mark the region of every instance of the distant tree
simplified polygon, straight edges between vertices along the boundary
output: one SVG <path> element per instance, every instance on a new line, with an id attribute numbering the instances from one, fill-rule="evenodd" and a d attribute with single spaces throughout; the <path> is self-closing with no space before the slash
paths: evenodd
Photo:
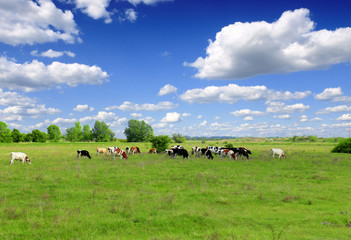
<path id="1" fill-rule="evenodd" d="M 153 130 L 151 126 L 144 121 L 140 121 L 133 119 L 132 119 L 128 121 L 128 126 L 124 131 L 124 135 L 125 133 L 128 142 L 141 142 L 150 141 L 153 136 Z"/>
<path id="2" fill-rule="evenodd" d="M 78 142 L 82 140 L 83 138 L 82 130 L 80 122 L 78 121 L 79 122 L 75 122 L 75 126 L 66 130 L 66 139 L 71 142 Z"/>
<path id="3" fill-rule="evenodd" d="M 4 122 L 0 121 L 0 142 L 12 142 L 11 130 L 9 129 L 7 124 Z"/>
<path id="4" fill-rule="evenodd" d="M 38 142 L 45 143 L 47 139 L 47 134 L 44 132 L 39 131 L 41 130 L 36 129 L 32 131 L 32 141 L 34 142 Z"/>
<path id="5" fill-rule="evenodd" d="M 15 143 L 22 142 L 24 139 L 23 134 L 21 134 L 21 133 L 18 129 L 14 128 L 11 133 L 12 138 L 13 142 L 17 142 Z"/>
<path id="6" fill-rule="evenodd" d="M 32 142 L 33 140 L 33 134 L 31 133 L 26 133 L 28 134 L 24 134 L 23 138 L 25 142 Z"/>
<path id="7" fill-rule="evenodd" d="M 170 144 L 172 140 L 171 139 L 168 135 L 160 135 L 158 136 L 152 137 L 152 139 L 150 140 L 152 144 L 152 147 L 157 149 L 158 152 L 162 152 L 169 148 L 169 144 Z"/>
<path id="8" fill-rule="evenodd" d="M 87 124 L 83 126 L 83 141 L 91 141 L 93 140 L 93 136 L 92 131 L 89 125 Z"/>
<path id="9" fill-rule="evenodd" d="M 232 143 L 228 143 L 224 145 L 226 146 L 224 147 L 229 148 L 233 148 L 233 144 Z"/>
<path id="10" fill-rule="evenodd" d="M 104 122 L 103 121 L 101 122 L 97 120 L 94 125 L 93 130 L 92 128 L 92 133 L 94 140 L 98 142 L 102 142 L 113 141 L 114 137 L 114 135 L 113 131 L 109 129 L 108 125 Z"/>
<path id="11" fill-rule="evenodd" d="M 316 142 L 318 139 L 318 137 L 316 136 L 309 136 L 308 138 L 310 142 Z"/>
<path id="12" fill-rule="evenodd" d="M 332 152 L 337 153 L 351 153 L 351 138 L 347 138 L 342 141 L 336 146 L 332 149 Z"/>
<path id="13" fill-rule="evenodd" d="M 53 142 L 57 142 L 59 141 L 61 137 L 61 133 L 60 128 L 56 125 L 50 125 L 47 129 L 48 139 Z"/>
<path id="14" fill-rule="evenodd" d="M 186 138 L 180 134 L 179 133 L 177 134 L 173 134 L 172 137 L 175 143 L 181 143 L 185 142 Z"/>

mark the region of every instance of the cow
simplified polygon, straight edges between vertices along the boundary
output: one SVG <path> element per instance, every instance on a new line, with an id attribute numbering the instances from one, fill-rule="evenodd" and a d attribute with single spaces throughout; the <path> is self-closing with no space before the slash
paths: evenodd
<path id="1" fill-rule="evenodd" d="M 222 148 L 221 147 L 213 146 L 209 146 L 206 148 L 216 155 L 219 154 Z"/>
<path id="2" fill-rule="evenodd" d="M 206 157 L 209 159 L 213 159 L 213 156 L 211 151 L 207 149 L 201 149 L 201 153 Z"/>
<path id="3" fill-rule="evenodd" d="M 220 152 L 220 156 L 221 158 L 224 157 L 229 156 L 230 160 L 232 158 L 235 160 L 237 160 L 235 151 L 228 148 L 224 149 L 223 148 Z"/>
<path id="4" fill-rule="evenodd" d="M 121 159 L 124 158 L 126 160 L 128 160 L 128 157 L 125 151 L 119 148 L 118 148 L 114 150 L 111 155 L 113 159 L 115 159 L 115 155 L 119 155 Z"/>
<path id="5" fill-rule="evenodd" d="M 250 158 L 249 155 L 250 153 L 251 155 L 251 151 L 244 147 L 239 147 L 238 150 L 238 156 L 245 157 L 248 159 Z"/>
<path id="6" fill-rule="evenodd" d="M 125 148 L 125 152 L 128 154 L 130 154 L 130 148 L 128 146 Z"/>
<path id="7" fill-rule="evenodd" d="M 183 149 L 185 148 L 181 145 L 175 145 L 170 147 L 172 148 L 170 149 Z"/>
<path id="8" fill-rule="evenodd" d="M 91 157 L 88 151 L 86 150 L 77 150 L 77 158 L 83 157 L 83 155 L 85 159 L 87 156 L 90 160 L 91 158 Z"/>
<path id="9" fill-rule="evenodd" d="M 194 147 L 192 147 L 192 154 L 190 155 L 194 155 L 195 154 L 196 155 L 199 149 L 202 149 L 196 146 Z"/>
<path id="10" fill-rule="evenodd" d="M 155 148 L 153 148 L 149 150 L 149 154 L 155 153 L 156 154 L 157 153 L 157 149 Z"/>
<path id="11" fill-rule="evenodd" d="M 11 152 L 10 157 L 11 155 L 10 165 L 13 165 L 15 159 L 16 160 L 22 161 L 22 163 L 26 162 L 30 164 L 31 164 L 31 161 L 25 153 L 21 152 Z"/>
<path id="12" fill-rule="evenodd" d="M 100 154 L 107 155 L 108 155 L 108 150 L 107 152 L 106 148 L 97 148 L 96 151 L 96 155 Z"/>
<path id="13" fill-rule="evenodd" d="M 278 155 L 280 160 L 281 160 L 281 157 L 284 157 L 286 160 L 286 157 L 282 149 L 272 148 L 270 149 L 270 153 L 274 159 L 275 155 Z"/>
<path id="14" fill-rule="evenodd" d="M 166 149 L 165 151 L 165 155 L 172 156 L 173 154 L 173 150 L 171 149 Z"/>
<path id="15" fill-rule="evenodd" d="M 130 148 L 129 153 L 132 154 L 136 154 L 140 153 L 140 149 L 138 147 L 134 147 L 134 146 Z"/>
<path id="16" fill-rule="evenodd" d="M 112 154 L 116 148 L 117 149 L 119 148 L 115 146 L 113 147 L 108 147 L 108 154 Z"/>
<path id="17" fill-rule="evenodd" d="M 177 148 L 173 149 L 173 157 L 176 158 L 179 154 L 179 156 L 183 156 L 183 160 L 185 158 L 189 159 L 189 155 L 187 150 L 185 149 L 180 149 Z"/>

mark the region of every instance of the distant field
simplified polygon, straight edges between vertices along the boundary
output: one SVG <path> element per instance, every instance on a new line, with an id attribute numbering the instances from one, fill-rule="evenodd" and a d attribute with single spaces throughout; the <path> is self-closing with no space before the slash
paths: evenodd
<path id="1" fill-rule="evenodd" d="M 151 148 L 151 143 L 94 143 L 0 144 L 0 239 L 275 239 L 351 239 L 351 154 L 330 154 L 335 144 L 327 143 L 233 143 L 235 147 L 247 147 L 253 152 L 251 160 L 241 159 L 237 161 L 216 158 L 212 160 L 191 157 L 190 159 L 172 159 L 162 154 L 153 155 L 145 153 Z M 110 147 L 138 146 L 143 154 L 130 156 L 128 161 L 119 159 L 113 160 L 107 156 L 95 156 L 95 147 Z M 19 164 L 17 160 L 13 166 L 9 165 L 11 151 L 21 151 L 27 153 L 33 164 Z M 270 147 L 277 147 L 285 150 L 288 159 L 280 161 L 269 156 Z M 207 141 L 204 145 L 199 141 L 187 141 L 183 146 L 190 151 L 191 146 L 224 145 L 221 141 Z M 76 149 L 85 149 L 91 152 L 92 159 L 76 159 Z"/>

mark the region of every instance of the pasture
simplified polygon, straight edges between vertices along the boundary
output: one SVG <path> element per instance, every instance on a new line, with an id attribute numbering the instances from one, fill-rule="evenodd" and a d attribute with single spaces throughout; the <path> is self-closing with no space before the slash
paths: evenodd
<path id="1" fill-rule="evenodd" d="M 188 159 L 173 159 L 162 154 L 146 154 L 152 144 L 148 143 L 94 143 L 0 144 L 0 239 L 274 239 L 351 239 L 351 155 L 330 153 L 334 145 L 329 143 L 234 143 L 235 147 L 245 146 L 252 151 L 251 159 L 228 160 L 216 157 L 212 160 L 192 157 Z M 121 148 L 128 146 L 138 146 L 143 154 L 130 156 L 128 161 L 117 158 L 113 160 L 108 156 L 95 156 L 95 148 L 117 146 Z M 9 154 L 13 151 L 21 151 L 28 154 L 33 164 L 20 164 L 17 160 L 11 167 Z M 268 155 L 271 147 L 283 148 L 288 159 L 273 159 Z M 220 142 L 187 141 L 183 146 L 190 152 L 191 146 L 224 145 Z M 85 149 L 90 152 L 92 159 L 76 158 L 76 149 Z"/>

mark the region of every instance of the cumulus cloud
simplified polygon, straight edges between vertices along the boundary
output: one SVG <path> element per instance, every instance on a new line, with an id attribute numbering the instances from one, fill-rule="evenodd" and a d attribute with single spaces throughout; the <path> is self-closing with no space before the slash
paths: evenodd
<path id="1" fill-rule="evenodd" d="M 57 51 L 50 49 L 44 52 L 39 53 L 37 50 L 33 50 L 31 53 L 31 55 L 36 56 L 52 58 L 56 58 L 61 57 L 65 55 L 69 56 L 70 57 L 75 57 L 75 54 L 73 52 L 67 51 Z"/>
<path id="2" fill-rule="evenodd" d="M 166 84 L 168 85 L 163 86 L 160 90 L 158 94 L 158 96 L 161 96 L 170 94 L 175 93 L 177 92 L 177 88 L 170 84 Z"/>
<path id="3" fill-rule="evenodd" d="M 285 103 L 281 102 L 270 102 L 267 107 L 266 112 L 271 113 L 288 113 L 303 112 L 309 109 L 311 107 L 307 105 L 307 106 L 301 103 L 299 103 L 291 105 L 286 105 Z"/>
<path id="4" fill-rule="evenodd" d="M 131 113 L 130 115 L 135 118 L 141 118 L 142 116 L 142 114 L 140 113 Z"/>
<path id="5" fill-rule="evenodd" d="M 315 98 L 317 100 L 331 100 L 335 98 L 335 97 L 339 97 L 343 95 L 343 93 L 340 87 L 336 88 L 327 88 L 321 93 L 316 95 Z"/>
<path id="6" fill-rule="evenodd" d="M 133 9 L 130 8 L 130 9 L 125 10 L 125 17 L 128 21 L 133 22 L 135 22 L 137 19 L 137 12 Z"/>
<path id="7" fill-rule="evenodd" d="M 175 123 L 180 121 L 181 119 L 181 114 L 176 112 L 171 112 L 167 113 L 165 117 L 161 119 L 160 123 L 161 122 L 166 123 Z"/>
<path id="8" fill-rule="evenodd" d="M 315 114 L 325 114 L 341 112 L 347 112 L 351 111 L 351 106 L 343 105 L 338 105 L 340 106 L 328 107 L 322 110 L 320 110 Z"/>
<path id="9" fill-rule="evenodd" d="M 203 127 L 207 125 L 207 121 L 205 119 L 203 122 L 198 125 L 201 127 Z"/>
<path id="10" fill-rule="evenodd" d="M 118 120 L 119 118 L 114 114 L 116 113 L 111 112 L 99 111 L 97 115 L 93 116 L 87 116 L 80 119 L 81 122 L 86 122 L 99 120 L 97 121 L 103 121 L 105 122 L 113 120 Z"/>
<path id="11" fill-rule="evenodd" d="M 251 116 L 247 116 L 242 120 L 247 121 L 253 121 L 253 117 Z"/>
<path id="12" fill-rule="evenodd" d="M 289 119 L 292 117 L 288 114 L 283 114 L 281 115 L 274 115 L 273 118 L 278 119 Z"/>
<path id="13" fill-rule="evenodd" d="M 4 57 L 0 57 L 0 88 L 7 88 L 11 90 L 19 90 L 29 92 L 49 89 L 55 87 L 66 85 L 70 87 L 74 87 L 80 84 L 89 84 L 94 85 L 101 84 L 107 80 L 108 74 L 99 67 L 97 66 L 90 66 L 76 63 L 68 64 L 57 62 L 53 62 L 49 65 L 45 65 L 45 64 L 36 60 L 22 64 L 17 63 Z"/>
<path id="14" fill-rule="evenodd" d="M 292 93 L 288 91 L 284 92 L 277 91 L 268 89 L 266 86 L 240 86 L 236 84 L 228 84 L 230 85 L 220 87 L 214 86 L 209 86 L 203 89 L 199 88 L 187 90 L 186 92 L 180 95 L 180 99 L 191 103 L 195 102 L 200 103 L 211 103 L 218 102 L 235 103 L 241 100 L 251 101 L 262 100 L 282 100 L 301 99 L 306 97 L 312 93 L 309 91 Z"/>
<path id="15" fill-rule="evenodd" d="M 34 1 L 28 0 L 4 0 L 0 2 L 0 42 L 15 46 L 22 44 L 32 45 L 36 43 L 56 42 L 56 41 L 61 40 L 68 43 L 73 43 L 77 41 L 81 41 L 78 36 L 79 32 L 75 22 L 74 21 L 72 12 L 68 10 L 64 11 L 60 10 L 51 1 L 43 0 Z"/>
<path id="16" fill-rule="evenodd" d="M 265 22 L 265 21 L 247 23 L 237 22 L 227 26 L 217 33 L 215 41 L 209 40 L 209 45 L 206 51 L 206 58 L 200 57 L 193 63 L 184 63 L 184 65 L 196 68 L 198 72 L 194 77 L 210 79 L 241 79 L 263 74 L 284 73 L 326 68 L 333 64 L 343 63 L 351 60 L 351 28 L 339 28 L 334 31 L 324 30 L 314 31 L 315 24 L 309 17 L 309 10 L 305 8 L 284 12 L 278 20 L 272 23 Z"/>
<path id="17" fill-rule="evenodd" d="M 336 119 L 339 121 L 351 121 L 351 114 L 344 114 Z"/>
<path id="18" fill-rule="evenodd" d="M 265 115 L 265 113 L 260 111 L 253 111 L 249 109 L 241 109 L 243 110 L 239 110 L 229 113 L 236 117 L 249 116 L 261 116 Z"/>
<path id="19" fill-rule="evenodd" d="M 170 102 L 160 102 L 157 104 L 151 104 L 147 103 L 143 104 L 136 104 L 128 101 L 124 101 L 120 106 L 111 106 L 104 109 L 109 111 L 111 110 L 118 109 L 124 111 L 159 111 L 172 109 L 178 106 L 177 105 Z"/>
<path id="20" fill-rule="evenodd" d="M 105 23 L 110 23 L 112 22 L 111 15 L 112 13 L 107 11 L 106 9 L 109 5 L 111 0 L 74 0 L 74 3 L 77 5 L 75 6 L 90 17 L 96 20 L 103 18 Z"/>
<path id="21" fill-rule="evenodd" d="M 182 117 L 188 117 L 192 115 L 189 113 L 184 113 L 183 112 Z"/>
<path id="22" fill-rule="evenodd" d="M 160 2 L 165 2 L 174 1 L 172 0 L 124 0 L 127 1 L 135 6 L 141 3 L 145 4 L 146 5 L 153 5 Z"/>
<path id="23" fill-rule="evenodd" d="M 93 111 L 94 109 L 93 107 L 89 107 L 86 103 L 85 105 L 77 105 L 73 110 L 78 112 Z"/>

